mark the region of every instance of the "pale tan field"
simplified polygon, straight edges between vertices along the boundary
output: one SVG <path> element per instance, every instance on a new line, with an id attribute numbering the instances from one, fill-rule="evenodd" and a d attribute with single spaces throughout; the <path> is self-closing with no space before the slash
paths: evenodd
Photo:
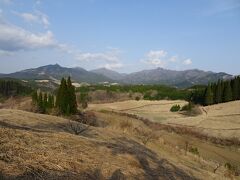
<path id="1" fill-rule="evenodd" d="M 4 175 L 9 177 L 46 179 L 50 178 L 75 179 L 99 179 L 116 178 L 116 174 L 121 173 L 129 179 L 168 179 L 171 177 L 175 179 L 226 179 L 226 177 L 232 177 L 224 167 L 224 163 L 228 162 L 238 165 L 239 157 L 235 155 L 234 151 L 214 146 L 209 143 L 208 147 L 200 148 L 200 157 L 189 153 L 185 154 L 184 148 L 182 142 L 184 137 L 162 131 L 155 132 L 156 137 L 144 145 L 141 140 L 140 136 L 134 129 L 141 128 L 142 130 L 152 132 L 152 130 L 147 127 L 140 121 L 122 116 L 107 113 L 95 112 L 98 118 L 105 121 L 108 126 L 102 127 L 92 127 L 84 133 L 80 135 L 75 135 L 69 128 L 67 119 L 46 115 L 42 115 L 19 110 L 7 109 L 1 109 L 0 112 L 0 178 Z M 222 153 L 220 156 L 216 155 L 212 157 L 211 153 L 216 151 Z M 207 154 L 212 158 L 201 155 L 204 151 L 211 152 Z M 197 143 L 196 139 L 192 138 L 189 142 L 195 146 L 194 142 Z M 213 171 L 219 163 L 221 165 L 214 174 Z M 230 157 L 226 155 L 233 151 Z"/>
<path id="2" fill-rule="evenodd" d="M 240 138 L 240 101 L 226 103 L 205 107 L 199 107 L 202 114 L 193 117 L 184 115 L 180 112 L 174 113 L 170 111 L 171 105 L 178 104 L 182 106 L 188 102 L 181 101 L 169 101 L 165 100 L 161 101 L 143 101 L 145 100 L 137 101 L 132 100 L 130 101 L 118 102 L 114 103 L 102 104 L 93 104 L 89 105 L 89 109 L 97 109 L 99 110 L 104 109 L 125 112 L 138 115 L 149 119 L 153 121 L 158 122 L 165 124 L 186 126 L 198 129 L 197 130 L 212 136 L 227 138 L 235 137 Z"/>

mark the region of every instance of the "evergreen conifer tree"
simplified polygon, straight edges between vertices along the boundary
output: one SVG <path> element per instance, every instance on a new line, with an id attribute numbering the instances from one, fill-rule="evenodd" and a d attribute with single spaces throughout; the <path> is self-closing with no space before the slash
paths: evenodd
<path id="1" fill-rule="evenodd" d="M 40 92 L 38 98 L 38 107 L 41 113 L 42 111 L 43 113 L 43 97 L 42 92 Z"/>
<path id="2" fill-rule="evenodd" d="M 224 102 L 228 102 L 232 100 L 232 94 L 231 85 L 230 81 L 226 81 L 225 83 L 223 97 Z"/>
<path id="3" fill-rule="evenodd" d="M 240 76 L 237 77 L 238 81 L 238 86 L 239 84 L 238 89 L 238 95 L 237 100 L 240 100 Z"/>
<path id="4" fill-rule="evenodd" d="M 70 77 L 69 77 L 67 81 L 63 78 L 62 78 L 60 87 L 59 88 L 57 93 L 56 102 L 56 106 L 60 111 L 61 113 L 66 114 L 73 114 L 77 112 L 77 105 L 75 92 L 75 88 L 72 84 Z"/>
<path id="5" fill-rule="evenodd" d="M 204 104 L 208 106 L 209 105 L 213 104 L 213 94 L 212 90 L 211 85 L 208 85 L 208 86 L 205 93 L 205 97 Z"/>
<path id="6" fill-rule="evenodd" d="M 215 92 L 215 102 L 217 103 L 221 103 L 222 101 L 222 88 L 221 84 L 222 84 L 220 80 L 219 80 L 217 84 L 217 86 Z"/>
<path id="7" fill-rule="evenodd" d="M 44 93 L 43 102 L 43 106 L 44 112 L 48 107 L 48 97 L 47 93 Z"/>
<path id="8" fill-rule="evenodd" d="M 232 81 L 232 99 L 234 100 L 238 100 L 239 88 L 239 82 L 237 78 L 234 78 Z"/>
<path id="9" fill-rule="evenodd" d="M 77 112 L 77 104 L 75 92 L 75 88 L 72 84 L 71 79 L 69 76 L 67 81 L 68 97 L 69 111 L 72 115 L 73 114 Z"/>

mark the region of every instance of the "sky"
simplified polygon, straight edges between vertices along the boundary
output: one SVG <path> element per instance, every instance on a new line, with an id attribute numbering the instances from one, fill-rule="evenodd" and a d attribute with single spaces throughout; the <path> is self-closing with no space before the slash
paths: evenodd
<path id="1" fill-rule="evenodd" d="M 240 0 L 55 0 L 0 0 L 0 73 L 8 73 L 30 68 L 56 63 L 66 67 L 82 67 L 88 70 L 104 67 L 115 71 L 128 73 L 146 69 L 151 69 L 159 67 L 176 70 L 195 69 L 218 72 L 225 72 L 236 75 L 240 74 Z"/>

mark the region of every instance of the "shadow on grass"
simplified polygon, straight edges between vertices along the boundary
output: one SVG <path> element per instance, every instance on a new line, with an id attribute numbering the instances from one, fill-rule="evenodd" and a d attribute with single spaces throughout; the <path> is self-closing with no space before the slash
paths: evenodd
<path id="1" fill-rule="evenodd" d="M 69 125 L 69 123 L 60 123 L 56 124 L 52 123 L 46 124 L 39 124 L 32 126 L 28 126 L 30 127 L 24 126 L 16 125 L 9 123 L 6 122 L 8 120 L 3 121 L 0 121 L 0 128 L 7 128 L 17 130 L 21 130 L 33 132 L 40 133 L 49 133 L 64 132 L 72 134 L 76 135 L 75 134 L 71 129 Z M 94 138 L 98 135 L 95 131 L 95 134 L 89 127 L 89 129 L 78 135 L 81 136 L 82 136 L 90 138 Z M 82 126 L 85 126 L 83 123 Z"/>
<path id="2" fill-rule="evenodd" d="M 0 171 L 0 180 L 46 180 L 44 179 L 51 180 L 107 180 L 105 179 L 112 180 L 125 180 L 127 179 L 123 173 L 119 169 L 113 172 L 113 173 L 110 177 L 106 178 L 102 175 L 102 173 L 100 169 L 91 170 L 79 173 L 63 172 L 44 172 L 40 170 L 36 169 L 32 169 L 32 170 L 25 173 L 21 175 L 17 176 L 9 176 L 3 175 Z"/>
<path id="3" fill-rule="evenodd" d="M 122 137 L 120 138 L 116 138 L 112 139 L 112 142 L 106 142 L 97 144 L 101 146 L 105 146 L 110 149 L 111 149 L 113 154 L 115 155 L 120 154 L 129 154 L 135 157 L 138 161 L 141 167 L 144 171 L 144 179 L 149 179 L 153 180 L 162 179 L 166 180 L 179 179 L 188 180 L 197 179 L 193 177 L 192 177 L 182 170 L 173 165 L 166 160 L 164 159 L 159 159 L 156 153 L 149 149 L 143 145 L 135 141 L 127 139 L 127 138 Z M 151 167 L 149 162 L 154 162 L 155 168 Z"/>

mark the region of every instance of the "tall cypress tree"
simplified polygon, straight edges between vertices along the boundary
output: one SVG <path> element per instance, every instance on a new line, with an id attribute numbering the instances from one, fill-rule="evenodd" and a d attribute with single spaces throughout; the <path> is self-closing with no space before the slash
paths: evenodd
<path id="1" fill-rule="evenodd" d="M 43 107 L 43 96 L 41 91 L 38 96 L 38 107 L 41 113 L 42 111 L 42 114 L 44 110 Z"/>
<path id="2" fill-rule="evenodd" d="M 222 88 L 221 84 L 222 84 L 220 80 L 219 80 L 217 84 L 216 90 L 215 93 L 215 102 L 217 103 L 221 103 L 222 101 Z"/>
<path id="3" fill-rule="evenodd" d="M 237 77 L 239 86 L 238 87 L 238 95 L 237 99 L 240 100 L 240 76 Z"/>
<path id="4" fill-rule="evenodd" d="M 211 85 L 208 85 L 208 86 L 205 93 L 204 104 L 208 106 L 209 105 L 213 104 L 213 94 L 212 90 Z"/>
<path id="5" fill-rule="evenodd" d="M 56 106 L 60 111 L 60 112 L 64 114 L 66 113 L 67 105 L 67 89 L 66 80 L 63 78 L 62 78 L 60 86 L 57 93 Z"/>
<path id="6" fill-rule="evenodd" d="M 44 112 L 48 107 L 48 97 L 47 93 L 44 93 L 43 104 Z"/>
<path id="7" fill-rule="evenodd" d="M 70 77 L 69 77 L 67 81 L 63 78 L 62 78 L 60 87 L 59 88 L 57 93 L 56 102 L 56 106 L 60 111 L 61 113 L 66 114 L 73 114 L 77 112 L 77 105 L 75 92 L 75 88 L 72 84 Z"/>
<path id="8" fill-rule="evenodd" d="M 69 76 L 67 81 L 68 95 L 69 112 L 69 113 L 73 114 L 77 112 L 77 104 L 75 92 L 75 88 L 72 84 L 70 76 Z"/>
<path id="9" fill-rule="evenodd" d="M 53 99 L 53 95 L 49 94 L 48 95 L 48 105 L 47 105 L 49 109 L 52 109 L 54 106 Z"/>
<path id="10" fill-rule="evenodd" d="M 238 97 L 239 91 L 238 93 L 239 89 L 239 82 L 237 78 L 234 78 L 232 81 L 232 98 L 233 100 L 237 100 L 238 98 Z"/>
<path id="11" fill-rule="evenodd" d="M 223 97 L 224 102 L 228 102 L 232 100 L 232 94 L 231 85 L 230 81 L 226 81 L 225 84 L 224 90 Z"/>
<path id="12" fill-rule="evenodd" d="M 213 95 L 213 104 L 217 103 L 215 102 L 216 96 L 215 92 L 216 90 L 216 84 L 214 83 L 211 84 L 211 88 Z"/>

